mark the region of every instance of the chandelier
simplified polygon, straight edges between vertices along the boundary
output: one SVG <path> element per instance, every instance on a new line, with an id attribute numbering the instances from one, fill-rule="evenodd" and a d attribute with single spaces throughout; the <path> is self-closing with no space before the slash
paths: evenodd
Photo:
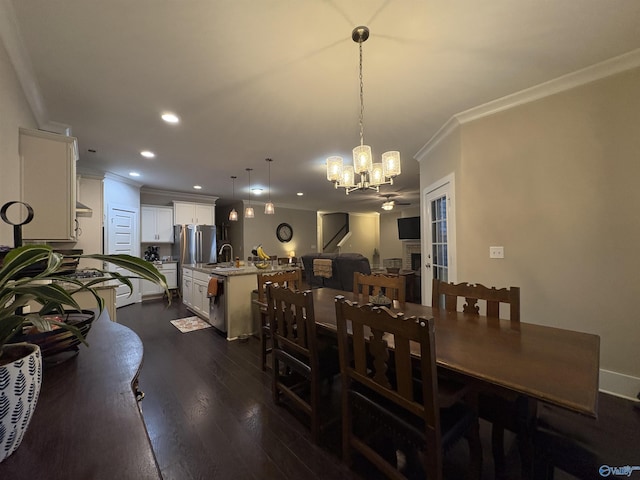
<path id="1" fill-rule="evenodd" d="M 363 117 L 364 111 L 362 43 L 368 39 L 370 32 L 367 26 L 358 26 L 352 32 L 352 39 L 359 44 L 359 66 L 360 110 L 359 120 L 360 132 L 360 145 L 353 149 L 353 165 L 345 165 L 341 156 L 332 156 L 326 159 L 327 179 L 334 183 L 335 188 L 342 187 L 347 195 L 353 191 L 374 190 L 378 193 L 380 185 L 393 184 L 393 178 L 401 174 L 400 155 L 399 151 L 387 151 L 382 156 L 382 161 L 373 164 L 371 147 L 364 144 L 364 124 Z M 356 173 L 360 177 L 356 183 Z"/>

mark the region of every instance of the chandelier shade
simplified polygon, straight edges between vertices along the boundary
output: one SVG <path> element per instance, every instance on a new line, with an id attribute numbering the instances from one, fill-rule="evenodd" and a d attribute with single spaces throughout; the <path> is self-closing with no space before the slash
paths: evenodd
<path id="1" fill-rule="evenodd" d="M 342 157 L 338 156 L 332 156 L 327 159 L 327 180 L 334 182 L 338 182 L 342 179 L 343 165 L 343 161 Z"/>
<path id="2" fill-rule="evenodd" d="M 331 156 L 326 159 L 327 180 L 333 183 L 336 189 L 340 187 L 345 189 L 346 194 L 356 191 L 374 190 L 378 192 L 381 185 L 393 185 L 393 179 L 401 173 L 400 155 L 399 151 L 387 151 L 382 156 L 382 162 L 374 162 L 371 147 L 364 144 L 364 114 L 363 63 L 362 44 L 369 38 L 370 32 L 369 28 L 365 26 L 359 26 L 352 30 L 352 39 L 359 44 L 359 61 L 360 111 L 359 121 L 360 131 L 360 144 L 353 149 L 353 165 L 345 165 L 341 156 Z M 357 182 L 355 174 L 360 176 Z"/>

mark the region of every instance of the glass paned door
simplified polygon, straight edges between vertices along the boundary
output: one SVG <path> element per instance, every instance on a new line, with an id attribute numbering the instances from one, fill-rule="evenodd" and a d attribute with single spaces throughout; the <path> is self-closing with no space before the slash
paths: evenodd
<path id="1" fill-rule="evenodd" d="M 434 278 L 446 282 L 456 281 L 455 268 L 455 231 L 454 202 L 454 177 L 450 175 L 425 190 L 423 205 L 426 207 L 423 218 L 428 219 L 424 224 L 423 236 L 425 240 L 421 250 L 426 254 L 422 275 L 423 281 L 422 296 L 424 305 L 432 305 L 432 282 Z"/>
<path id="2" fill-rule="evenodd" d="M 446 196 L 443 196 L 431 201 L 431 210 L 432 214 L 431 225 L 432 238 L 431 257 L 432 261 L 431 266 L 433 273 L 433 277 L 442 281 L 448 281 L 448 256 L 447 233 L 447 207 Z"/>

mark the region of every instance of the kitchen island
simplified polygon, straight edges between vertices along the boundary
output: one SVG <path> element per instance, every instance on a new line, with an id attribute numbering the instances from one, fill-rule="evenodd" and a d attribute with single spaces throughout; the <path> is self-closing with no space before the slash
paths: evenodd
<path id="1" fill-rule="evenodd" d="M 237 267 L 202 264 L 182 265 L 182 287 L 183 303 L 192 311 L 209 322 L 229 339 L 233 340 L 257 333 L 260 329 L 255 319 L 252 298 L 252 294 L 257 288 L 257 274 L 271 271 L 286 270 L 292 268 L 287 266 L 274 266 L 267 269 L 259 269 L 254 266 L 245 266 Z M 209 280 L 217 280 L 216 295 L 208 297 Z"/>

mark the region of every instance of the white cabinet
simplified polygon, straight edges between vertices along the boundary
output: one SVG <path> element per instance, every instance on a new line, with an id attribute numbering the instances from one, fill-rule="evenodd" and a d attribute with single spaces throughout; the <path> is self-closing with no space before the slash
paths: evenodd
<path id="1" fill-rule="evenodd" d="M 190 224 L 211 225 L 215 225 L 215 206 L 210 204 L 205 204 L 177 201 L 173 201 L 175 224 Z"/>
<path id="2" fill-rule="evenodd" d="M 199 316 L 205 319 L 209 320 L 209 301 L 208 292 L 209 274 L 201 272 L 188 268 L 183 268 L 182 273 L 182 303 Z"/>
<path id="3" fill-rule="evenodd" d="M 143 205 L 141 208 L 141 243 L 174 243 L 173 232 L 173 208 L 167 207 Z"/>
<path id="4" fill-rule="evenodd" d="M 76 138 L 47 132 L 20 128 L 19 148 L 21 165 L 21 201 L 29 204 L 34 209 L 34 219 L 21 230 L 25 240 L 67 241 L 76 239 L 76 175 L 77 145 Z"/>
<path id="5" fill-rule="evenodd" d="M 193 303 L 192 299 L 193 297 L 193 269 L 182 268 L 182 303 L 188 307 L 192 307 Z"/>
<path id="6" fill-rule="evenodd" d="M 168 263 L 156 264 L 157 269 L 165 276 L 169 290 L 177 288 L 177 262 L 166 262 Z M 160 295 L 164 294 L 164 290 L 161 287 L 154 283 L 146 280 L 141 280 L 141 286 L 142 296 Z"/>
<path id="7" fill-rule="evenodd" d="M 209 319 L 209 302 L 208 291 L 209 275 L 205 273 L 194 271 L 193 274 L 193 285 L 192 308 L 198 315 L 206 319 Z"/>

